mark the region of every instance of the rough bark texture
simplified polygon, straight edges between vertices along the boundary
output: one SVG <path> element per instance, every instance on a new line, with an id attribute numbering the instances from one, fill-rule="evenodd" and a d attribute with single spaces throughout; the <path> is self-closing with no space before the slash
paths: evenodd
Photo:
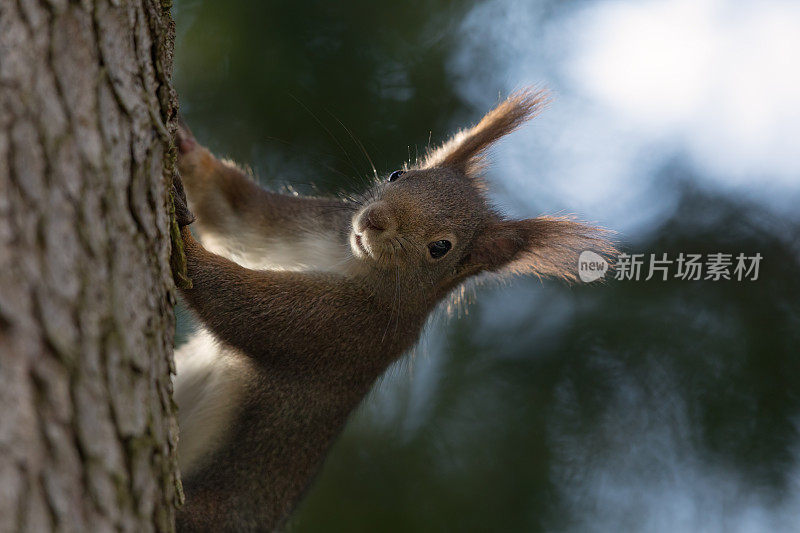
<path id="1" fill-rule="evenodd" d="M 176 100 L 169 82 L 174 29 L 167 6 L 155 0 L 69 2 L 65 0 L 0 0 L 0 411 L 0 531 L 171 531 L 179 493 L 174 455 L 177 435 L 170 392 L 171 382 L 174 292 L 169 263 L 170 245 L 169 187 L 175 161 L 169 133 L 174 127 Z"/>

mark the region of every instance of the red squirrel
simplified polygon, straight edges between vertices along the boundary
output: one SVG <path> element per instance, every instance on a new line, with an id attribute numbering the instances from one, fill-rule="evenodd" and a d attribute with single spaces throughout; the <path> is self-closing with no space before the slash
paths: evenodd
<path id="1" fill-rule="evenodd" d="M 269 192 L 229 161 L 219 161 L 182 126 L 177 137 L 180 179 L 175 182 L 176 211 L 193 288 L 182 289 L 182 296 L 203 327 L 176 352 L 175 398 L 179 408 L 179 458 L 186 500 L 176 519 L 179 531 L 270 531 L 281 528 L 322 464 L 325 454 L 351 414 L 386 368 L 417 342 L 427 317 L 455 288 L 478 275 L 528 274 L 574 280 L 579 253 L 585 249 L 608 255 L 613 249 L 602 229 L 566 218 L 542 216 L 523 220 L 509 219 L 490 206 L 483 177 L 487 148 L 537 114 L 547 99 L 542 92 L 527 90 L 510 95 L 473 127 L 462 130 L 418 162 L 392 172 L 362 195 L 346 199 L 302 197 Z M 200 244 L 188 229 L 193 217 Z"/>

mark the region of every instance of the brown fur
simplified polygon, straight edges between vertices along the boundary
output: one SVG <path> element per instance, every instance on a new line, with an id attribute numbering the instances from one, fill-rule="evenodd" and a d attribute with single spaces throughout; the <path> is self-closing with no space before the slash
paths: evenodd
<path id="1" fill-rule="evenodd" d="M 215 159 L 183 129 L 180 144 L 180 169 L 201 236 L 212 233 L 233 240 L 246 233 L 251 246 L 295 246 L 310 234 L 331 240 L 346 260 L 333 270 L 312 262 L 297 270 L 251 270 L 206 250 L 184 226 L 182 231 L 193 288 L 182 293 L 200 320 L 219 340 L 255 363 L 226 441 L 184 479 L 187 500 L 177 519 L 180 531 L 262 531 L 280 528 L 319 468 L 327 450 L 354 409 L 385 369 L 416 342 L 426 317 L 444 297 L 463 282 L 479 273 L 524 273 L 574 279 L 579 252 L 587 248 L 606 254 L 613 249 L 598 229 L 571 220 L 547 217 L 509 221 L 490 207 L 478 179 L 483 153 L 494 141 L 518 127 L 539 110 L 544 96 L 531 91 L 518 93 L 502 103 L 473 128 L 462 132 L 391 184 L 383 181 L 355 201 L 304 198 L 280 195 L 263 190 L 238 169 Z M 452 249 L 441 259 L 432 259 L 427 245 L 444 238 L 452 243 Z M 192 219 L 180 200 L 177 211 L 184 224 Z"/>
<path id="2" fill-rule="evenodd" d="M 549 97 L 545 91 L 529 89 L 514 93 L 483 117 L 477 125 L 460 131 L 439 147 L 427 154 L 419 168 L 451 167 L 458 168 L 470 177 L 477 178 L 486 166 L 484 157 L 486 150 L 498 139 L 511 133 L 539 113 L 549 103 Z"/>

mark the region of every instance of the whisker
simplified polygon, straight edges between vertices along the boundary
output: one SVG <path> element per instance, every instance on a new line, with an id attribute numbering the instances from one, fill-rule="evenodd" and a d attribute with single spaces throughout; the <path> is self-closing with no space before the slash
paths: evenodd
<path id="1" fill-rule="evenodd" d="M 309 114 L 323 129 L 333 140 L 346 156 L 351 166 L 356 174 L 361 173 L 351 158 L 349 153 L 339 141 L 317 116 L 313 111 L 295 96 L 290 93 L 286 93 L 295 101 L 306 110 Z"/>
<path id="2" fill-rule="evenodd" d="M 337 117 L 330 111 L 326 110 L 342 127 L 350 136 L 363 153 L 364 154 L 372 169 L 374 177 L 377 179 L 377 171 L 373 162 L 365 148 L 363 144 L 356 138 L 348 127 Z"/>
<path id="3" fill-rule="evenodd" d="M 349 179 L 352 177 L 344 173 L 324 161 L 331 159 L 339 163 L 347 164 L 351 166 L 350 162 L 331 152 L 327 151 L 310 149 L 308 146 L 301 146 L 281 138 L 273 136 L 266 136 L 261 138 L 266 141 L 279 143 L 290 149 L 291 153 L 300 154 L 305 158 L 309 159 L 331 171 Z"/>
<path id="4" fill-rule="evenodd" d="M 402 309 L 401 302 L 400 280 L 399 265 L 396 265 L 396 283 L 397 305 L 397 315 L 395 323 L 395 330 L 394 335 L 397 336 L 398 327 L 400 322 L 400 314 Z"/>

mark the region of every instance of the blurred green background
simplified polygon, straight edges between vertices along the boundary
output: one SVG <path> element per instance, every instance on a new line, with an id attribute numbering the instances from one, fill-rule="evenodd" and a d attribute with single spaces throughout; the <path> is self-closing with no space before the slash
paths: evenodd
<path id="1" fill-rule="evenodd" d="M 199 140 L 217 153 L 251 166 L 264 184 L 318 194 L 357 189 L 372 172 L 386 173 L 482 115 L 499 97 L 524 84 L 547 84 L 557 95 L 550 112 L 495 151 L 490 176 L 498 203 L 515 214 L 569 211 L 619 231 L 620 246 L 629 253 L 759 253 L 764 257 L 758 281 L 610 281 L 604 285 L 576 286 L 526 279 L 477 288 L 471 303 L 433 317 L 419 346 L 387 373 L 353 417 L 290 525 L 290 531 L 800 531 L 800 250 L 797 205 L 800 183 L 797 161 L 769 143 L 758 152 L 731 145 L 726 107 L 697 128 L 698 113 L 666 110 L 667 119 L 647 112 L 665 107 L 657 95 L 630 111 L 601 91 L 587 72 L 615 53 L 598 56 L 608 34 L 612 45 L 630 29 L 634 46 L 648 12 L 632 11 L 630 26 L 613 27 L 626 17 L 608 17 L 606 2 L 295 1 L 177 0 L 174 13 L 178 29 L 175 78 L 183 113 Z M 755 120 L 744 125 L 746 147 L 768 134 L 786 125 Z M 653 24 L 663 24 L 666 16 L 686 2 L 651 2 Z M 615 84 L 651 83 L 649 74 L 623 69 Z M 727 88 L 711 85 L 708 99 L 725 101 Z M 721 40 L 735 21 L 711 17 L 721 25 Z M 178 328 L 185 334 L 190 320 L 183 312 Z M 694 105 L 705 101 L 672 91 Z M 682 70 L 668 79 L 688 82 Z"/>

